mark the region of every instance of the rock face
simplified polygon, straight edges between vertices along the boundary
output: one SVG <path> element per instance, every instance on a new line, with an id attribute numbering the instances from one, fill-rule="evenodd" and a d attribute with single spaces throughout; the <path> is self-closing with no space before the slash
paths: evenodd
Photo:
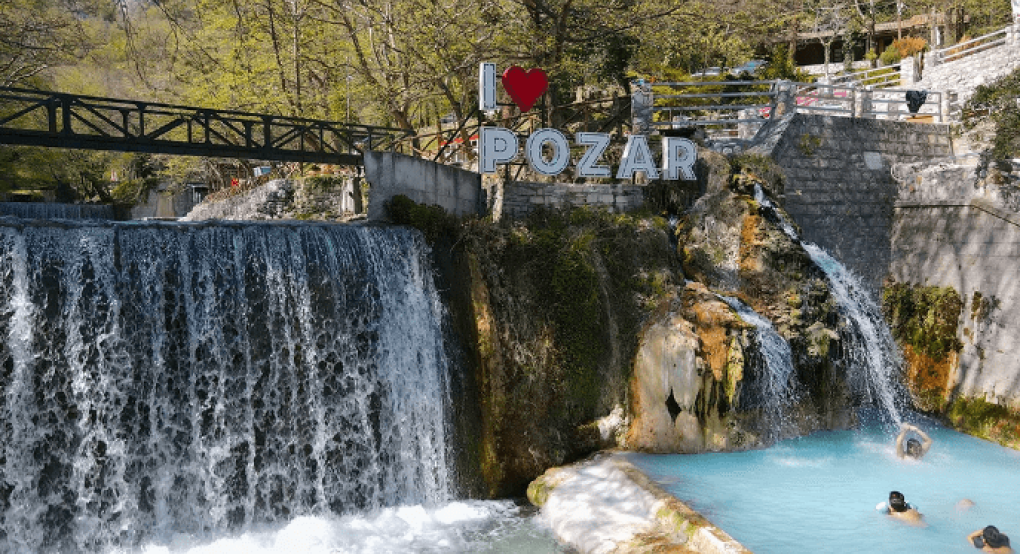
<path id="1" fill-rule="evenodd" d="M 601 448 L 616 447 L 658 452 L 698 452 L 749 448 L 814 429 L 847 427 L 852 403 L 843 380 L 837 327 L 840 321 L 823 277 L 800 245 L 783 233 L 775 216 L 760 207 L 752 196 L 756 185 L 775 195 L 782 187 L 778 171 L 761 157 L 734 162 L 710 153 L 703 156 L 706 195 L 672 228 L 662 217 L 613 214 L 582 209 L 537 212 L 524 221 L 494 223 L 475 220 L 450 226 L 439 209 L 392 205 L 398 220 L 420 227 L 434 243 L 433 254 L 442 266 L 450 312 L 474 376 L 454 405 L 478 406 L 477 411 L 464 410 L 457 425 L 470 456 L 465 465 L 480 468 L 474 491 L 487 497 L 520 494 L 529 482 L 550 467 L 578 460 Z M 785 354 L 792 388 L 779 431 L 762 422 L 769 405 L 766 362 L 759 328 L 727 303 L 741 300 L 790 345 Z"/>
<path id="2" fill-rule="evenodd" d="M 1020 212 L 1020 189 L 1016 176 L 994 167 L 914 164 L 894 167 L 899 183 L 899 193 L 892 232 L 892 264 L 883 295 L 884 308 L 895 335 L 904 350 L 907 382 L 917 408 L 940 417 L 957 429 L 1017 447 L 1020 443 L 1020 386 L 1016 378 L 1016 360 L 1020 352 L 1016 314 L 1020 301 L 1020 288 L 1015 277 L 1020 269 Z"/>
<path id="3" fill-rule="evenodd" d="M 324 219 L 347 219 L 364 212 L 360 185 L 356 177 L 335 177 L 319 176 L 299 180 L 277 179 L 268 182 L 249 191 L 217 199 L 209 199 L 195 206 L 183 219 L 189 221 L 217 219 L 222 220 Z"/>
<path id="4" fill-rule="evenodd" d="M 481 410 L 477 446 L 486 495 L 520 494 L 529 482 L 548 468 L 577 460 L 600 448 L 614 445 L 628 410 L 628 383 L 642 325 L 653 313 L 666 311 L 683 279 L 666 222 L 660 218 L 647 219 L 581 210 L 570 212 L 540 212 L 523 224 L 494 224 L 478 222 L 466 228 L 460 255 L 470 277 L 470 303 L 450 306 L 456 320 L 458 311 L 469 314 L 474 338 L 469 350 L 477 365 L 476 377 L 478 400 Z"/>
<path id="5" fill-rule="evenodd" d="M 735 161 L 736 171 L 731 173 L 726 159 L 719 157 L 705 161 L 714 166 L 705 195 L 697 202 L 679 231 L 685 274 L 698 281 L 686 285 L 674 310 L 647 325 L 639 347 L 632 384 L 633 420 L 627 440 L 627 447 L 658 452 L 691 452 L 745 448 L 760 445 L 771 437 L 801 433 L 819 428 L 843 427 L 849 424 L 851 401 L 842 377 L 842 363 L 837 354 L 839 321 L 823 275 L 804 252 L 751 197 L 756 184 L 771 195 L 781 191 L 781 179 L 766 160 L 754 157 Z M 721 295 L 740 299 L 773 324 L 776 331 L 789 342 L 796 391 L 779 430 L 764 428 L 763 406 L 769 399 L 755 398 L 756 383 L 769 378 L 753 325 L 740 317 Z"/>

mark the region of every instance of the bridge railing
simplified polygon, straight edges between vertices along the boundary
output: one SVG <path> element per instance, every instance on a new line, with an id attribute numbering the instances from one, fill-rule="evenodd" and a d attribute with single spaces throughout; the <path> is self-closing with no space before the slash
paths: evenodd
<path id="1" fill-rule="evenodd" d="M 0 88 L 0 142 L 27 145 L 128 151 L 323 163 L 358 163 L 361 151 L 390 149 L 397 146 L 399 139 L 412 133 L 405 130 L 294 117 L 195 107 L 11 88 Z"/>

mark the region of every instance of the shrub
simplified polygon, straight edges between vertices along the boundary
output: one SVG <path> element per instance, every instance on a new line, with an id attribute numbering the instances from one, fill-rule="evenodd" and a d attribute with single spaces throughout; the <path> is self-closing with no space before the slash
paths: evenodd
<path id="1" fill-rule="evenodd" d="M 879 58 L 879 61 L 884 65 L 891 65 L 900 62 L 903 58 L 912 56 L 917 53 L 922 52 L 926 49 L 927 43 L 924 39 L 917 37 L 906 37 L 892 42 Z"/>

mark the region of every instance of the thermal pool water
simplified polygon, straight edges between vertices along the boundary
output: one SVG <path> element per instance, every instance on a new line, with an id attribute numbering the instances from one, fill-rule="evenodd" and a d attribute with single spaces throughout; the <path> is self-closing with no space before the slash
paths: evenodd
<path id="1" fill-rule="evenodd" d="M 895 434 L 887 427 L 869 427 L 857 430 L 819 432 L 809 436 L 786 440 L 766 449 L 742 452 L 687 455 L 627 455 L 627 459 L 675 496 L 691 506 L 757 554 L 804 552 L 919 552 L 960 553 L 977 551 L 964 538 L 972 531 L 993 524 L 1012 538 L 1014 547 L 1020 543 L 1020 510 L 1015 497 L 1020 485 L 1020 452 L 931 424 L 921 424 L 935 442 L 923 460 L 900 460 L 895 453 Z M 886 500 L 891 490 L 899 490 L 924 516 L 926 527 L 910 527 L 875 510 L 876 504 Z M 956 506 L 965 498 L 976 503 L 967 510 Z"/>

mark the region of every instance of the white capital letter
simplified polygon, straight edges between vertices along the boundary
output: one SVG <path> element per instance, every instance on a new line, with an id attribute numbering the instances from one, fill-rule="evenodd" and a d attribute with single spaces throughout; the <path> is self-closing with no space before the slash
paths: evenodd
<path id="1" fill-rule="evenodd" d="M 496 68 L 494 63 L 481 63 L 479 70 L 479 110 L 486 112 L 491 112 L 497 110 L 496 89 Z"/>
<path id="2" fill-rule="evenodd" d="M 480 130 L 479 142 L 480 154 L 480 162 L 479 167 L 480 173 L 486 174 L 496 173 L 496 164 L 510 162 L 517 158 L 518 144 L 517 136 L 508 129 L 500 127 L 482 127 Z"/>
<path id="3" fill-rule="evenodd" d="M 693 181 L 697 179 L 693 169 L 697 158 L 696 145 L 690 139 L 675 137 L 664 137 L 662 144 L 663 148 L 663 170 L 666 180 L 679 180 L 682 173 L 684 181 Z"/>
<path id="4" fill-rule="evenodd" d="M 617 179 L 631 179 L 636 172 L 641 171 L 645 172 L 648 179 L 658 179 L 658 172 L 647 141 L 647 135 L 630 135 L 624 151 L 622 160 L 616 176 Z"/>
<path id="5" fill-rule="evenodd" d="M 538 130 L 531 135 L 526 142 L 526 156 L 529 163 L 535 171 L 548 176 L 558 175 L 565 169 L 569 162 L 569 144 L 565 136 L 557 129 L 544 128 Z M 552 158 L 547 162 L 543 156 L 543 146 L 546 142 L 552 145 Z"/>
<path id="6" fill-rule="evenodd" d="M 595 165 L 601 158 L 609 144 L 611 139 L 609 134 L 604 133 L 578 132 L 575 136 L 576 142 L 581 145 L 585 145 L 589 147 L 577 162 L 576 176 L 581 177 L 611 177 L 611 169 L 606 165 Z"/>

